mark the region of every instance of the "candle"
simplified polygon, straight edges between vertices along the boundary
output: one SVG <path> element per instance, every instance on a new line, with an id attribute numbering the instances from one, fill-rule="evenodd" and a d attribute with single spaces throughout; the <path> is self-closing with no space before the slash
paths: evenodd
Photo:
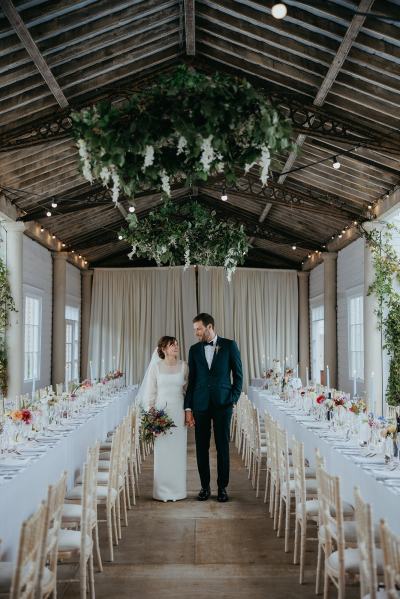
<path id="1" fill-rule="evenodd" d="M 357 394 L 357 383 L 356 374 L 356 370 L 354 370 L 353 373 L 353 396 L 356 396 Z"/>
<path id="2" fill-rule="evenodd" d="M 105 370 L 105 362 L 103 357 L 102 362 L 102 376 L 104 377 L 106 373 Z"/>
<path id="3" fill-rule="evenodd" d="M 115 372 L 116 369 L 115 364 L 116 363 L 115 360 L 115 356 L 113 356 L 113 371 Z"/>
<path id="4" fill-rule="evenodd" d="M 92 365 L 92 361 L 89 362 L 90 374 L 90 380 L 93 381 L 93 376 Z"/>
<path id="5" fill-rule="evenodd" d="M 326 368 L 326 383 L 328 390 L 330 387 L 330 378 L 329 365 L 327 365 Z"/>
<path id="6" fill-rule="evenodd" d="M 371 375 L 371 386 L 370 384 L 371 393 L 369 409 L 375 411 L 376 406 L 375 405 L 375 382 L 374 373 L 372 370 Z"/>
<path id="7" fill-rule="evenodd" d="M 32 400 L 34 400 L 35 388 L 35 378 L 33 375 L 32 380 Z"/>
<path id="8" fill-rule="evenodd" d="M 297 362 L 296 369 L 296 378 L 298 378 L 299 372 L 299 366 Z"/>
<path id="9" fill-rule="evenodd" d="M 307 365 L 306 370 L 306 386 L 308 386 L 309 380 L 309 369 Z"/>

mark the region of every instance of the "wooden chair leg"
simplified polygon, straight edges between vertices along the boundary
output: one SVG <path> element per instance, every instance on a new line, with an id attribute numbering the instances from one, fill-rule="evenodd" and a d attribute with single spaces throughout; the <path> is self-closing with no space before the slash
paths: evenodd
<path id="1" fill-rule="evenodd" d="M 299 583 L 303 585 L 304 579 L 305 559 L 307 532 L 307 521 L 302 523 L 301 531 L 300 550 L 300 570 Z"/>
<path id="2" fill-rule="evenodd" d="M 289 552 L 289 546 L 290 524 L 290 504 L 291 506 L 290 496 L 286 499 L 285 504 L 286 511 L 285 514 L 285 553 Z"/>
<path id="3" fill-rule="evenodd" d="M 299 534 L 299 529 L 301 530 L 302 526 L 302 523 L 296 517 L 295 522 L 295 529 L 294 548 L 294 552 L 293 563 L 295 566 L 298 562 L 298 552 Z"/>
<path id="4" fill-rule="evenodd" d="M 96 525 L 94 527 L 94 550 L 96 554 L 96 559 L 99 572 L 103 572 L 103 568 L 99 542 L 98 525 L 96 521 Z"/>

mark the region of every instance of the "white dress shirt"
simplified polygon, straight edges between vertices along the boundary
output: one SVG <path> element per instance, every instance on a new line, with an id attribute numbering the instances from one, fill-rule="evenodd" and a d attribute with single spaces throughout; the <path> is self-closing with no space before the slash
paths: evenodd
<path id="1" fill-rule="evenodd" d="M 213 344 L 214 345 L 208 345 L 204 346 L 205 355 L 209 369 L 211 368 L 211 365 L 213 360 L 215 349 L 217 342 L 217 335 L 215 335 L 214 339 L 209 342 Z"/>

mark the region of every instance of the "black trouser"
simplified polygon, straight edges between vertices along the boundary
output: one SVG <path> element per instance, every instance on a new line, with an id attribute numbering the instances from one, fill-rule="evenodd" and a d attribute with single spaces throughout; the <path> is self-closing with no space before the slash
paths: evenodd
<path id="1" fill-rule="evenodd" d="M 218 488 L 227 488 L 229 481 L 229 456 L 230 426 L 232 414 L 232 407 L 218 408 L 210 406 L 207 411 L 194 411 L 197 464 L 202 488 L 207 488 L 210 484 L 210 472 L 209 453 L 211 433 L 211 421 L 213 424 L 214 436 L 217 453 L 217 471 L 218 475 L 217 482 Z"/>

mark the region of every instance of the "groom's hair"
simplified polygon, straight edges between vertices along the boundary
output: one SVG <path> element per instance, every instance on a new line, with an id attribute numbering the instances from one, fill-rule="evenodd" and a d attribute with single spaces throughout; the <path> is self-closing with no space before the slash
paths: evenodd
<path id="1" fill-rule="evenodd" d="M 214 319 L 210 314 L 204 313 L 200 313 L 193 319 L 193 323 L 200 322 L 202 322 L 205 327 L 209 326 L 207 325 L 212 325 L 213 328 L 215 328 L 215 323 Z"/>

